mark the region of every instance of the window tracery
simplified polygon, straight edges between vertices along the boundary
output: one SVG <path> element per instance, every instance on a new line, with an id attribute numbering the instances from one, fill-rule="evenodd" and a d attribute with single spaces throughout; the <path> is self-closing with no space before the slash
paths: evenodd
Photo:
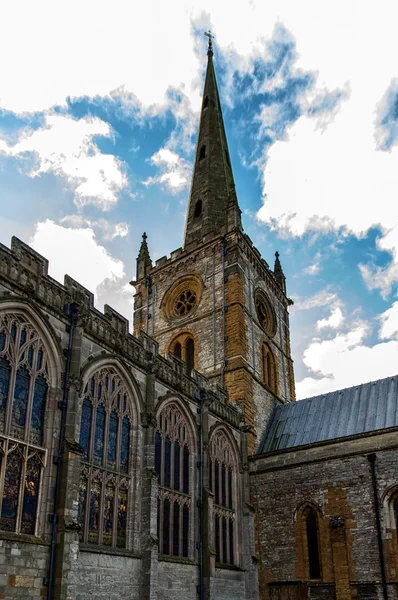
<path id="1" fill-rule="evenodd" d="M 223 430 L 218 430 L 212 437 L 210 441 L 209 452 L 209 486 L 214 495 L 214 532 L 216 556 L 216 562 L 224 564 L 235 564 L 236 560 L 235 544 L 236 534 L 236 465 L 235 456 L 230 442 L 225 434 Z"/>
<path id="2" fill-rule="evenodd" d="M 49 386 L 48 357 L 43 342 L 34 326 L 20 314 L 6 313 L 0 315 L 0 459 L 1 463 L 0 478 L 0 530 L 34 535 L 36 531 L 37 512 L 42 472 L 46 457 L 44 445 L 44 432 L 45 410 Z"/>
<path id="3" fill-rule="evenodd" d="M 265 343 L 263 343 L 261 352 L 262 354 L 261 361 L 262 359 L 262 369 L 263 381 L 276 395 L 277 391 L 277 381 L 276 366 L 275 359 L 270 347 Z"/>
<path id="4" fill-rule="evenodd" d="M 85 387 L 82 408 L 80 434 L 80 444 L 83 450 L 81 476 L 79 495 L 79 521 L 81 528 L 80 541 L 87 543 L 122 548 L 127 546 L 127 517 L 129 505 L 128 491 L 130 486 L 129 456 L 132 416 L 128 387 L 114 368 L 102 368 L 93 375 Z"/>
<path id="5" fill-rule="evenodd" d="M 155 436 L 155 469 L 157 473 L 159 485 L 158 500 L 158 526 L 159 550 L 160 554 L 188 557 L 189 553 L 189 530 L 191 506 L 190 457 L 192 442 L 190 438 L 188 425 L 184 416 L 176 403 L 172 402 L 166 405 L 161 412 L 158 419 L 158 426 Z"/>

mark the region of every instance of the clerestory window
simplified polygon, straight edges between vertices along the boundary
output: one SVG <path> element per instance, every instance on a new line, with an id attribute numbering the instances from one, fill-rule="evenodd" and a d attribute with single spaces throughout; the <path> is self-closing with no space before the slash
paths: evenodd
<path id="1" fill-rule="evenodd" d="M 189 533 L 191 509 L 190 459 L 192 447 L 192 441 L 189 436 L 187 422 L 177 404 L 173 402 L 166 405 L 162 410 L 158 418 L 158 426 L 155 436 L 155 467 L 158 477 L 158 528 L 159 554 L 188 557 L 190 553 Z"/>
<path id="2" fill-rule="evenodd" d="M 0 529 L 6 531 L 27 534 L 35 534 L 37 525 L 37 513 L 42 474 L 46 453 L 44 446 L 44 423 L 49 384 L 48 356 L 38 331 L 21 314 L 1 314 L 0 319 L 0 458 L 1 462 L 0 479 L 0 496 L 1 500 Z"/>
<path id="3" fill-rule="evenodd" d="M 216 554 L 216 562 L 224 564 L 236 564 L 236 558 L 235 544 L 236 536 L 236 463 L 234 453 L 231 444 L 223 430 L 218 430 L 212 437 L 210 441 L 209 458 L 209 486 L 214 495 L 214 543 Z"/>
<path id="4" fill-rule="evenodd" d="M 131 407 L 131 399 L 126 385 L 116 370 L 112 367 L 99 369 L 90 379 L 85 386 L 82 408 L 80 435 L 80 444 L 83 449 L 79 497 L 79 520 L 81 528 L 80 540 L 85 543 L 112 547 L 125 548 L 127 544 L 127 517 L 130 506 L 129 492 L 130 484 L 130 466 L 131 424 L 132 420 Z"/>

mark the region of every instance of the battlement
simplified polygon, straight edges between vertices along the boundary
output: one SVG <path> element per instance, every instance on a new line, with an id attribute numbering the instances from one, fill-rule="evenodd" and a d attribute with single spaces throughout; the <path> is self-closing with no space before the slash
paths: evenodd
<path id="1" fill-rule="evenodd" d="M 159 346 L 156 340 L 141 330 L 138 338 L 129 332 L 129 321 L 109 305 L 105 305 L 103 313 L 94 307 L 94 294 L 67 274 L 63 285 L 48 275 L 49 261 L 20 240 L 13 236 L 10 250 L 0 243 L 0 282 L 6 291 L 0 294 L 0 301 L 2 295 L 9 299 L 12 293 L 29 301 L 36 300 L 46 310 L 65 322 L 67 318 L 64 311 L 65 305 L 73 302 L 78 305 L 79 325 L 83 328 L 86 335 L 111 353 L 117 353 L 145 371 L 148 367 L 148 363 L 152 364 L 157 378 L 176 390 L 192 398 L 196 397 L 198 390 L 203 390 L 210 395 L 215 412 L 237 427 L 240 422 L 240 416 L 237 410 L 229 404 L 226 392 L 213 384 L 202 374 L 194 371 L 191 377 L 186 375 L 183 362 L 171 354 L 166 358 L 159 354 Z"/>

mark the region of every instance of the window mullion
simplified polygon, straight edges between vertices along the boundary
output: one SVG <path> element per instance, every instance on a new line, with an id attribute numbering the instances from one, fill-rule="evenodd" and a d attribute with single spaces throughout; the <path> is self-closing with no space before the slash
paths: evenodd
<path id="1" fill-rule="evenodd" d="M 12 364 L 9 360 L 11 367 L 11 371 L 9 387 L 9 391 L 6 410 L 6 414 L 4 428 L 4 433 L 9 435 L 11 424 L 11 419 L 13 406 L 14 392 L 16 380 L 16 376 L 17 370 L 16 363 Z"/>
<path id="2" fill-rule="evenodd" d="M 16 523 L 16 527 L 15 529 L 16 533 L 20 533 L 21 528 L 22 510 L 23 501 L 25 484 L 26 468 L 27 462 L 28 448 L 25 446 L 23 449 L 23 454 L 21 471 L 20 482 L 20 486 L 18 498 L 18 505 Z M 19 443 L 18 445 L 19 449 L 20 447 Z"/>
<path id="3" fill-rule="evenodd" d="M 118 413 L 118 426 L 117 430 L 116 451 L 116 471 L 120 473 L 120 458 L 122 442 L 122 425 L 123 419 L 121 411 L 119 412 Z M 130 462 L 129 460 L 129 464 L 130 466 Z"/>
<path id="4" fill-rule="evenodd" d="M 89 520 L 90 516 L 91 498 L 91 491 L 92 475 L 93 475 L 92 471 L 92 467 L 89 467 L 89 471 L 87 477 L 86 501 L 86 508 L 84 517 L 83 532 L 83 543 L 87 543 L 88 538 Z"/>
<path id="5" fill-rule="evenodd" d="M 9 440 L 5 439 L 3 448 L 4 450 L 4 454 L 1 458 L 1 463 L 2 467 L 0 471 L 0 512 L 1 514 L 3 496 L 4 488 L 4 481 L 5 477 L 7 460 Z"/>
<path id="6" fill-rule="evenodd" d="M 33 397 L 35 388 L 36 376 L 36 368 L 33 366 L 30 373 L 30 382 L 28 398 L 26 413 L 25 425 L 24 440 L 29 443 L 29 435 L 32 415 L 32 411 Z M 29 350 L 25 350 L 26 353 Z M 28 371 L 29 373 L 29 368 Z"/>
<path id="7" fill-rule="evenodd" d="M 103 455 L 102 466 L 107 469 L 108 463 L 108 454 L 109 428 L 110 422 L 111 408 L 107 404 L 106 402 L 105 407 L 105 415 L 106 413 L 105 422 L 104 434 L 103 449 Z"/>
<path id="8" fill-rule="evenodd" d="M 92 404 L 92 415 L 91 424 L 90 441 L 88 451 L 88 462 L 92 463 L 93 462 L 95 435 L 96 420 L 98 403 L 97 401 L 93 399 Z"/>

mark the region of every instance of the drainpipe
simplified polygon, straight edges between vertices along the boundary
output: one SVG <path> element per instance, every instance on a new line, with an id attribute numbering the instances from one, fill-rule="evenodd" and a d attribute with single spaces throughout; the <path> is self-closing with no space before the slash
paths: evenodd
<path id="1" fill-rule="evenodd" d="M 380 516 L 380 509 L 378 495 L 376 471 L 376 454 L 372 453 L 367 456 L 370 466 L 372 485 L 374 500 L 374 507 L 375 513 L 377 534 L 381 575 L 382 581 L 383 596 L 384 600 L 388 600 L 388 590 L 387 585 L 385 563 L 382 536 L 382 532 Z"/>
<path id="2" fill-rule="evenodd" d="M 200 417 L 198 430 L 199 436 L 199 458 L 198 462 L 199 474 L 199 495 L 198 499 L 199 517 L 198 530 L 199 528 L 199 536 L 197 544 L 197 548 L 199 552 L 199 573 L 198 596 L 199 600 L 204 600 L 205 597 L 204 592 L 204 557 L 203 534 L 203 509 L 204 511 L 203 500 L 204 472 L 203 434 L 203 416 L 204 394 L 201 390 L 198 390 L 197 395 L 200 403 L 198 411 Z"/>
<path id="3" fill-rule="evenodd" d="M 50 561 L 48 575 L 48 591 L 47 600 L 53 600 L 54 576 L 54 571 L 56 547 L 56 542 L 57 524 L 58 520 L 57 515 L 59 504 L 59 493 L 61 474 L 61 468 L 64 445 L 68 395 L 69 379 L 73 340 L 74 330 L 76 325 L 78 313 L 78 305 L 74 303 L 64 305 L 64 312 L 70 319 L 70 325 L 66 328 L 69 334 L 68 347 L 64 352 L 66 355 L 66 362 L 62 401 L 58 402 L 58 407 L 61 411 L 60 430 L 58 448 L 57 454 L 54 458 L 54 463 L 56 466 L 56 477 L 54 497 L 54 506 L 53 513 L 49 515 L 50 521 L 52 524 L 52 531 L 50 551 Z"/>
<path id="4" fill-rule="evenodd" d="M 251 327 L 252 349 L 252 364 L 254 375 L 256 372 L 255 352 L 254 329 L 253 309 L 252 292 L 252 288 L 251 269 L 249 265 L 248 270 L 248 281 L 249 303 L 249 308 Z"/>
<path id="5" fill-rule="evenodd" d="M 226 334 L 226 317 L 225 315 L 228 309 L 225 302 L 225 266 L 226 244 L 226 239 L 225 235 L 221 237 L 222 253 L 222 285 L 223 317 L 223 360 L 221 378 L 221 386 L 224 390 L 225 386 L 225 368 L 227 364 L 226 353 L 226 343 L 227 339 Z"/>

